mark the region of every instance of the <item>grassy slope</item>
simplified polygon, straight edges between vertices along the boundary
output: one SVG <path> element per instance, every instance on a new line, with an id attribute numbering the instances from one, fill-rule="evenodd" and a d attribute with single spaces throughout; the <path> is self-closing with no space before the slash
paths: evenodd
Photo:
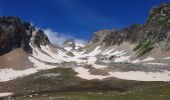
<path id="1" fill-rule="evenodd" d="M 140 91 L 129 93 L 122 93 L 106 92 L 92 92 L 94 93 L 88 92 L 70 92 L 54 93 L 50 94 L 46 95 L 46 96 L 42 94 L 37 96 L 32 97 L 34 98 L 30 98 L 26 97 L 26 98 L 21 97 L 17 99 L 20 100 L 46 100 L 50 99 L 59 100 L 170 100 L 170 85 L 165 85 L 167 86 L 153 87 L 155 88 L 145 89 Z"/>

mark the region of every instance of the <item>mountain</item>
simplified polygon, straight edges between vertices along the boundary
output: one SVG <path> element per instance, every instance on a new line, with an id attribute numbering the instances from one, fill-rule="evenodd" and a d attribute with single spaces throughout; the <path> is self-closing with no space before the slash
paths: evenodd
<path id="1" fill-rule="evenodd" d="M 135 24 L 129 27 L 120 29 L 105 30 L 101 30 L 93 33 L 93 35 L 89 41 L 86 45 L 78 43 L 72 39 L 69 39 L 64 42 L 62 46 L 55 45 L 51 43 L 46 34 L 43 30 L 37 29 L 29 23 L 22 21 L 17 17 L 8 16 L 4 17 L 0 17 L 0 93 L 5 91 L 9 91 L 20 94 L 30 94 L 32 90 L 38 93 L 43 91 L 68 91 L 76 88 L 78 90 L 91 90 L 90 88 L 96 89 L 97 84 L 103 84 L 105 86 L 99 88 L 108 90 L 107 86 L 110 86 L 111 89 L 118 89 L 109 83 L 116 80 L 124 82 L 127 80 L 132 80 L 127 82 L 150 81 L 161 81 L 170 82 L 170 4 L 162 4 L 158 7 L 156 6 L 152 8 L 147 19 L 143 25 Z M 46 83 L 51 82 L 51 85 Z M 66 84 L 63 86 L 62 82 Z"/>
<path id="2" fill-rule="evenodd" d="M 1 21 L 0 25 L 1 29 L 0 27 L 0 53 L 1 55 L 10 51 L 15 48 L 16 48 L 20 47 L 27 51 L 28 50 L 30 49 L 29 42 L 29 41 L 31 37 L 32 31 L 35 29 L 29 25 L 31 24 L 25 22 L 21 22 L 19 18 L 17 17 L 0 17 L 0 23 Z"/>
<path id="3" fill-rule="evenodd" d="M 69 39 L 65 41 L 64 41 L 63 45 L 64 49 L 66 49 L 68 51 L 74 50 L 72 51 L 77 50 L 82 50 L 82 48 L 86 45 L 79 43 L 75 42 L 73 39 Z"/>
<path id="4" fill-rule="evenodd" d="M 155 48 L 159 48 L 163 50 L 169 50 L 170 48 L 170 44 L 169 46 L 170 40 L 170 4 L 161 4 L 160 7 L 155 6 L 150 10 L 149 15 L 145 23 L 141 25 L 137 24 L 131 25 L 130 27 L 114 30 L 116 29 L 110 30 L 102 30 L 94 33 L 94 34 L 89 43 L 90 46 L 90 44 L 95 45 L 93 44 L 101 45 L 104 47 L 113 46 L 118 45 L 118 46 L 124 43 L 132 44 L 136 44 L 135 45 L 134 51 L 139 51 L 138 53 L 139 57 L 141 55 L 143 55 L 148 52 Z M 150 45 L 146 48 L 141 48 L 139 47 L 146 44 Z M 143 50 L 138 50 L 141 49 Z"/>
<path id="5" fill-rule="evenodd" d="M 63 47 L 64 46 L 66 50 L 70 51 L 71 50 L 75 50 L 76 45 L 74 41 L 75 40 L 70 39 L 68 40 L 67 40 L 63 43 Z"/>

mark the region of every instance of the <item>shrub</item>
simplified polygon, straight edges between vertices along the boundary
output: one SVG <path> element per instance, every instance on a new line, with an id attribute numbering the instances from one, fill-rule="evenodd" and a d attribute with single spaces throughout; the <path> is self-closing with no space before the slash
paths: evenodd
<path id="1" fill-rule="evenodd" d="M 139 44 L 132 50 L 135 51 L 136 51 L 141 48 L 143 44 Z"/>
<path id="2" fill-rule="evenodd" d="M 144 42 L 146 43 L 141 43 L 136 46 L 133 50 L 133 51 L 137 51 L 138 56 L 141 56 L 150 51 L 154 48 L 154 41 L 153 43 L 150 39 L 149 41 Z"/>
<path id="3" fill-rule="evenodd" d="M 151 47 L 149 47 L 145 49 L 141 52 L 140 52 L 138 56 L 141 56 L 150 51 L 154 48 L 153 46 Z"/>

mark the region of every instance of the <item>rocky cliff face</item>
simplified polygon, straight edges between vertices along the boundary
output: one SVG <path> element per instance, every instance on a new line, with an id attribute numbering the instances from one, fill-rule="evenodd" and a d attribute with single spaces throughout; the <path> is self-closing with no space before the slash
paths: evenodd
<path id="1" fill-rule="evenodd" d="M 95 43 L 101 41 L 105 44 L 106 47 L 115 45 L 119 45 L 124 42 L 127 42 L 135 44 L 142 44 L 148 41 L 152 42 L 154 46 L 160 47 L 164 49 L 170 49 L 170 4 L 163 4 L 159 7 L 155 6 L 150 10 L 148 18 L 145 23 L 141 25 L 137 24 L 132 25 L 129 27 L 117 30 L 107 30 L 96 32 L 94 34 L 89 43 Z M 103 35 L 100 34 L 102 33 Z"/>
<path id="2" fill-rule="evenodd" d="M 31 47 L 29 46 L 30 40 L 32 36 L 33 31 L 35 31 L 35 29 L 34 27 L 30 25 L 30 23 L 25 22 L 21 21 L 18 17 L 13 17 L 7 16 L 9 17 L 0 17 L 0 55 L 2 55 L 9 52 L 10 51 L 16 48 L 23 48 L 25 51 L 30 52 L 31 52 Z M 36 43 L 39 47 L 40 43 L 41 45 L 45 45 L 50 43 L 47 37 L 44 33 L 44 32 L 40 30 L 36 32 L 35 39 L 35 45 Z"/>
<path id="3" fill-rule="evenodd" d="M 21 20 L 17 17 L 0 17 L 0 53 L 2 54 L 6 52 L 8 52 L 13 49 L 16 48 L 22 47 L 24 50 L 28 50 L 30 48 L 29 45 L 29 41 L 33 30 L 34 30 L 29 23 L 21 22 Z"/>
<path id="4" fill-rule="evenodd" d="M 35 34 L 34 39 L 35 37 L 34 44 L 36 44 L 39 48 L 41 44 L 42 46 L 43 44 L 43 46 L 51 44 L 48 38 L 42 30 L 38 30 Z"/>

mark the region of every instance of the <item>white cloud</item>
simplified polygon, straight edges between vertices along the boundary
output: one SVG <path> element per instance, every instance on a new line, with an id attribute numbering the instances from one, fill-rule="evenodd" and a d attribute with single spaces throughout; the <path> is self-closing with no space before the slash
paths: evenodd
<path id="1" fill-rule="evenodd" d="M 83 44 L 87 43 L 86 42 L 86 41 L 82 39 L 78 39 L 72 36 L 61 33 L 55 32 L 53 30 L 49 29 L 43 29 L 44 32 L 48 37 L 51 43 L 54 44 L 62 45 L 65 40 L 70 39 L 74 39 L 75 41 L 75 42 Z"/>

